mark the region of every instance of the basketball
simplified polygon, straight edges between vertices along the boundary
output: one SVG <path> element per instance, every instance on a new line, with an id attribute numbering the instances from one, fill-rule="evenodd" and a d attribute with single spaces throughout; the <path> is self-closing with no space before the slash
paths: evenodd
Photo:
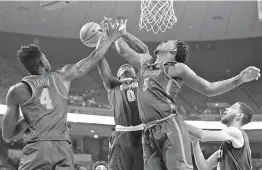
<path id="1" fill-rule="evenodd" d="M 83 44 L 88 47 L 96 47 L 96 45 L 98 41 L 100 36 L 101 36 L 100 25 L 94 22 L 90 22 L 88 23 L 87 23 L 83 26 L 82 27 L 80 31 L 80 39 Z"/>

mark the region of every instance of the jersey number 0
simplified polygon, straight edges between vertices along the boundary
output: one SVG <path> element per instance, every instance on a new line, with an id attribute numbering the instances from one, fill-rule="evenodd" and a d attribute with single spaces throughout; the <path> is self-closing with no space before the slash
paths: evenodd
<path id="1" fill-rule="evenodd" d="M 48 88 L 43 88 L 40 98 L 40 104 L 46 107 L 46 109 L 50 110 L 53 109 L 53 104 L 51 99 L 50 96 Z"/>
<path id="2" fill-rule="evenodd" d="M 127 90 L 126 95 L 127 93 L 127 98 L 129 102 L 132 102 L 136 100 L 135 94 L 133 90 Z"/>

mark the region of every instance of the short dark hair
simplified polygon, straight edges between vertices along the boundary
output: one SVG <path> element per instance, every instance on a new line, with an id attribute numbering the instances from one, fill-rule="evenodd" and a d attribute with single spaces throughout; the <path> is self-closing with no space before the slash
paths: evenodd
<path id="1" fill-rule="evenodd" d="M 98 161 L 96 162 L 95 162 L 93 166 L 93 170 L 95 170 L 97 166 L 102 165 L 103 165 L 108 168 L 107 163 L 104 161 Z"/>
<path id="2" fill-rule="evenodd" d="M 175 60 L 180 63 L 184 63 L 188 60 L 189 56 L 189 49 L 188 45 L 183 41 L 179 40 L 177 42 L 177 51 L 175 56 Z"/>
<path id="3" fill-rule="evenodd" d="M 251 122 L 253 117 L 253 111 L 250 106 L 249 106 L 246 104 L 242 102 L 236 102 L 240 105 L 240 109 L 244 115 L 242 119 L 242 125 L 245 125 Z"/>
<path id="4" fill-rule="evenodd" d="M 34 70 L 37 71 L 36 68 L 38 68 L 39 64 L 37 62 L 41 56 L 41 54 L 42 54 L 39 46 L 34 44 L 31 44 L 27 46 L 20 46 L 22 47 L 18 50 L 17 55 L 18 59 L 30 73 L 31 72 Z"/>

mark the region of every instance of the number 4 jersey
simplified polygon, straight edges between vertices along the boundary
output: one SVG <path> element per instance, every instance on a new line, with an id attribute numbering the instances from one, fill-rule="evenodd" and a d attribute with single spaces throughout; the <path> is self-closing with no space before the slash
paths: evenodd
<path id="1" fill-rule="evenodd" d="M 139 125 L 141 122 L 139 116 L 139 114 L 136 95 L 137 93 L 138 84 L 137 80 L 132 80 L 132 81 L 117 86 L 109 90 L 108 95 L 109 100 L 112 105 L 114 114 L 115 124 L 117 125 L 128 126 L 132 126 Z"/>
<path id="2" fill-rule="evenodd" d="M 24 137 L 25 142 L 29 142 L 45 140 L 61 140 L 70 141 L 69 135 L 69 131 L 67 125 L 68 96 L 68 92 L 61 81 L 60 81 L 56 72 L 52 72 L 47 74 L 39 76 L 39 75 L 28 76 L 22 79 L 22 82 L 30 86 L 32 91 L 32 95 L 30 99 L 25 103 L 21 105 L 21 110 L 25 119 L 28 124 L 28 128 Z"/>

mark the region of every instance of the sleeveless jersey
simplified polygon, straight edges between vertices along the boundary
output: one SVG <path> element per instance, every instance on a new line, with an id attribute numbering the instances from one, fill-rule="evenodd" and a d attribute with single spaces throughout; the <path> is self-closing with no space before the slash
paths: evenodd
<path id="1" fill-rule="evenodd" d="M 239 148 L 234 148 L 231 142 L 230 143 L 226 142 L 226 141 L 221 144 L 220 150 L 220 154 L 218 160 L 219 163 L 218 164 L 217 169 L 220 170 L 251 170 L 252 166 L 251 165 L 252 161 L 251 156 L 251 151 L 247 134 L 242 130 L 241 131 L 244 139 L 244 143 L 243 147 Z"/>
<path id="2" fill-rule="evenodd" d="M 114 115 L 115 124 L 117 125 L 128 126 L 132 126 L 139 125 L 141 122 L 139 116 L 139 114 L 137 102 L 137 93 L 138 83 L 136 79 L 135 80 L 128 82 L 130 83 L 125 83 L 117 86 L 109 90 L 108 95 L 108 97 L 113 109 Z"/>
<path id="3" fill-rule="evenodd" d="M 177 62 L 169 62 L 162 64 L 154 64 L 154 59 L 143 64 L 140 73 L 139 78 L 139 82 L 138 101 L 140 116 L 142 122 L 145 123 L 156 120 L 164 118 L 168 116 L 174 112 L 172 111 L 176 111 L 177 106 L 175 100 L 178 93 L 182 84 L 182 80 L 179 78 L 171 78 L 167 73 L 167 71 L 170 66 L 174 66 Z"/>
<path id="4" fill-rule="evenodd" d="M 31 87 L 32 91 L 32 97 L 25 103 L 21 105 L 21 110 L 26 121 L 29 124 L 24 137 L 25 142 L 30 142 L 48 140 L 61 140 L 70 141 L 69 134 L 69 130 L 67 126 L 68 97 L 68 93 L 62 82 L 58 78 L 57 72 L 52 72 L 44 75 L 36 75 L 28 76 L 22 79 L 22 82 L 27 83 Z"/>

